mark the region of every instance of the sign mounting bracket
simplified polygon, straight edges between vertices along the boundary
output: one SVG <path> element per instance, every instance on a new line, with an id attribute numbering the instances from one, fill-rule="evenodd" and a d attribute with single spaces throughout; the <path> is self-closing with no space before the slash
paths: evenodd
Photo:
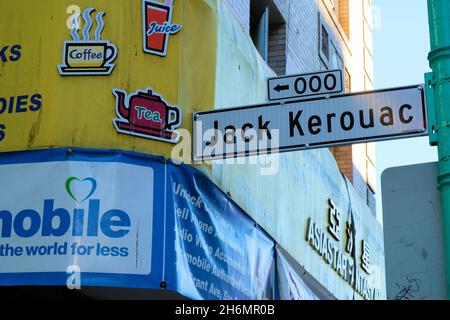
<path id="1" fill-rule="evenodd" d="M 438 142 L 438 128 L 437 123 L 436 110 L 434 90 L 434 81 L 433 74 L 434 73 L 430 72 L 425 74 L 425 86 L 426 106 L 428 122 L 429 142 L 431 146 L 437 146 Z"/>

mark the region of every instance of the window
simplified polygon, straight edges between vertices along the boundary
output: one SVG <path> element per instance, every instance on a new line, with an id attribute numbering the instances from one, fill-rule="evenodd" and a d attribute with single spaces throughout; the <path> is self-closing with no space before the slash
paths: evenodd
<path id="1" fill-rule="evenodd" d="M 329 9 L 329 11 L 331 10 L 336 16 L 338 15 L 339 5 L 340 0 L 324 0 L 324 1 L 326 5 Z"/>
<path id="2" fill-rule="evenodd" d="M 371 214 L 375 217 L 376 217 L 376 204 L 375 193 L 370 190 L 370 188 L 367 188 L 367 204 L 370 210 Z"/>
<path id="3" fill-rule="evenodd" d="M 368 74 L 364 74 L 364 90 L 366 91 L 373 90 L 373 84 L 369 77 L 366 75 Z"/>
<path id="4" fill-rule="evenodd" d="M 367 160 L 366 158 L 367 170 L 367 175 L 366 179 L 367 187 L 367 203 L 373 215 L 376 216 L 376 203 L 375 196 L 377 185 L 377 180 L 375 162 L 375 151 L 376 146 L 375 143 L 367 143 L 366 146 L 366 152 Z"/>
<path id="5" fill-rule="evenodd" d="M 266 62 L 268 57 L 268 44 L 269 22 L 269 8 L 261 2 L 251 1 L 250 20 L 250 34 L 255 46 L 262 57 Z"/>
<path id="6" fill-rule="evenodd" d="M 321 16 L 319 12 L 318 18 L 319 24 L 318 23 L 319 31 L 319 56 L 324 65 L 326 69 L 337 69 L 344 70 L 344 65 L 341 52 L 336 48 L 339 48 L 334 45 L 334 41 L 332 39 L 331 34 L 327 26 L 323 21 Z"/>
<path id="7" fill-rule="evenodd" d="M 322 24 L 321 29 L 321 52 L 324 56 L 327 61 L 329 60 L 329 35 L 324 26 Z"/>
<path id="8" fill-rule="evenodd" d="M 373 20 L 372 19 L 372 6 L 371 2 L 367 0 L 363 0 L 363 15 L 366 21 L 370 24 L 371 24 Z"/>
<path id="9" fill-rule="evenodd" d="M 364 43 L 368 51 L 372 54 L 373 52 L 373 38 L 372 31 L 369 25 L 365 19 L 364 18 L 363 25 L 363 37 Z"/>
<path id="10" fill-rule="evenodd" d="M 373 194 L 374 192 L 375 194 L 376 186 L 376 171 L 375 166 L 371 160 L 369 159 L 367 159 L 367 175 L 366 179 L 368 187 L 369 187 Z"/>
<path id="11" fill-rule="evenodd" d="M 284 75 L 286 71 L 286 22 L 273 1 L 265 0 L 251 0 L 250 7 L 250 34 L 255 46 L 263 59 L 264 59 L 277 75 Z"/>
<path id="12" fill-rule="evenodd" d="M 339 24 L 348 39 L 350 39 L 350 31 L 349 16 L 350 12 L 349 7 L 349 0 L 323 0 L 324 4 L 325 4 L 328 11 L 332 16 L 334 22 Z"/>
<path id="13" fill-rule="evenodd" d="M 372 82 L 373 76 L 373 71 L 374 69 L 373 64 L 373 60 L 372 56 L 365 46 L 364 46 L 363 50 L 364 60 L 364 68 L 367 75 L 370 79 Z"/>
<path id="14" fill-rule="evenodd" d="M 343 59 L 342 59 L 340 54 L 334 45 L 334 44 L 331 43 L 330 46 L 331 49 L 331 53 L 329 61 L 329 65 L 330 69 L 338 69 L 342 70 L 344 67 Z"/>
<path id="15" fill-rule="evenodd" d="M 376 143 L 372 142 L 373 143 L 367 143 L 366 146 L 366 152 L 368 160 L 374 165 L 375 165 L 376 161 Z"/>
<path id="16" fill-rule="evenodd" d="M 345 91 L 346 93 L 350 93 L 351 91 L 351 76 L 347 68 L 346 67 L 344 71 L 345 79 Z"/>
<path id="17" fill-rule="evenodd" d="M 336 3 L 339 1 L 337 0 L 327 0 L 334 11 L 336 8 Z"/>

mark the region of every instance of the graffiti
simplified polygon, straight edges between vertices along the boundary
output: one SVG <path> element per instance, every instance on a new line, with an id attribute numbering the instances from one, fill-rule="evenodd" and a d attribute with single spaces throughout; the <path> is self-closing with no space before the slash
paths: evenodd
<path id="1" fill-rule="evenodd" d="M 420 291 L 421 281 L 420 279 L 415 278 L 411 279 L 408 277 L 406 277 L 407 283 L 406 285 L 400 285 L 397 281 L 396 284 L 399 289 L 399 292 L 395 295 L 395 300 L 410 300 L 414 299 L 415 295 Z"/>

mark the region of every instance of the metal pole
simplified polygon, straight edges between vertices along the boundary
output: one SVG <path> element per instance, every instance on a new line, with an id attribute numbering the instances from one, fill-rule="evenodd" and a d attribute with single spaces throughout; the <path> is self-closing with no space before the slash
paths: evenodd
<path id="1" fill-rule="evenodd" d="M 437 122 L 439 169 L 438 186 L 441 192 L 443 216 L 444 245 L 445 253 L 447 285 L 447 296 L 450 300 L 450 0 L 428 0 L 429 27 L 431 46 L 431 51 L 428 57 L 433 74 L 432 85 L 434 92 L 435 106 L 427 106 L 435 109 Z"/>

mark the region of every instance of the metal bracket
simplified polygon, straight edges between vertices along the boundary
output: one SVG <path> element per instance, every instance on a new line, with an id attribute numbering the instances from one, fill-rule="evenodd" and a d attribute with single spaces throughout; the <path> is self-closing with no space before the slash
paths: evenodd
<path id="1" fill-rule="evenodd" d="M 436 108 L 434 90 L 434 85 L 435 85 L 432 72 L 428 72 L 430 73 L 425 73 L 425 89 L 426 105 L 427 113 L 429 138 L 429 142 L 431 146 L 437 146 L 438 142 L 438 128 L 437 123 Z"/>

